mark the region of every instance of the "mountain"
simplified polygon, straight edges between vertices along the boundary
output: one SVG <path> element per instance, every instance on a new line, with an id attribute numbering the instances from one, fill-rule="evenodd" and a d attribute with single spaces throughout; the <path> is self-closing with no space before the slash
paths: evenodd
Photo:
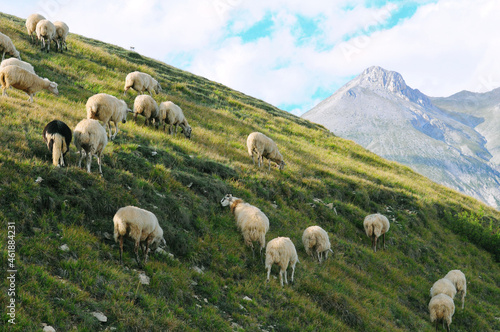
<path id="1" fill-rule="evenodd" d="M 24 60 L 30 62 L 38 74 L 58 83 L 59 96 L 41 90 L 29 104 L 25 93 L 12 88 L 0 100 L 0 263 L 5 272 L 0 293 L 2 331 L 40 331 L 44 323 L 59 331 L 419 331 L 434 331 L 427 308 L 431 285 L 450 270 L 459 268 L 466 274 L 469 285 L 464 310 L 457 308 L 451 325 L 454 331 L 500 331 L 500 212 L 479 201 L 438 184 L 400 164 L 382 158 L 351 141 L 332 135 L 326 128 L 290 114 L 274 106 L 220 84 L 119 47 L 70 33 L 67 53 L 43 53 L 29 41 L 23 19 L 0 13 L 0 31 L 10 37 Z M 193 129 L 191 139 L 144 126 L 144 118 L 120 124 L 117 138 L 107 144 L 102 157 L 102 177 L 97 174 L 95 159 L 90 174 L 77 166 L 79 156 L 72 142 L 65 168 L 55 168 L 41 134 L 46 123 L 58 118 L 72 128 L 86 116 L 85 104 L 90 95 L 107 92 L 133 105 L 137 92 L 122 93 L 126 75 L 136 69 L 150 74 L 160 82 L 163 92 L 152 96 L 158 102 L 169 100 L 180 106 Z M 266 242 L 281 235 L 292 239 L 299 257 L 293 283 L 280 287 L 277 266 L 272 267 L 270 282 L 266 284 L 266 269 L 258 252 L 246 247 L 229 208 L 221 208 L 220 201 L 228 192 L 260 208 L 270 218 Z M 137 266 L 132 241 L 124 242 L 123 266 L 120 262 L 119 247 L 113 239 L 113 217 L 119 208 L 132 205 L 154 212 L 167 240 L 162 252 L 152 252 L 143 270 Z M 246 150 L 246 137 L 257 130 L 274 139 L 287 164 L 283 171 L 254 166 Z M 306 255 L 301 238 L 306 226 L 319 225 L 328 232 L 333 252 L 321 265 Z M 386 248 L 373 253 L 363 227 L 364 216 L 377 212 L 385 214 L 392 224 L 386 236 Z M 108 318 L 102 323 L 93 314 L 99 312 Z M 6 306 L 15 300 L 14 313 Z M 15 315 L 16 325 L 7 322 Z"/>
<path id="2" fill-rule="evenodd" d="M 402 163 L 435 181 L 481 200 L 498 209 L 500 204 L 500 119 L 497 115 L 499 111 L 500 93 L 498 89 L 486 94 L 477 94 L 469 92 L 462 92 L 447 98 L 430 98 L 416 89 L 409 87 L 399 73 L 378 67 L 370 67 L 331 96 L 306 113 L 302 117 L 316 123 L 322 124 L 338 136 L 352 140 L 382 157 Z"/>

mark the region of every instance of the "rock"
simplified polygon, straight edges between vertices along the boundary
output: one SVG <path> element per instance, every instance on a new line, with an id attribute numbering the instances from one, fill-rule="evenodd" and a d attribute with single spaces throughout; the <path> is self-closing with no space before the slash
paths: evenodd
<path id="1" fill-rule="evenodd" d="M 44 179 L 40 177 L 36 177 L 38 178 L 34 181 L 37 183 L 41 183 L 43 180 Z"/>
<path id="2" fill-rule="evenodd" d="M 190 188 L 191 188 L 193 184 L 193 182 L 190 183 L 185 187 Z"/>
<path id="3" fill-rule="evenodd" d="M 149 285 L 150 283 L 150 278 L 146 275 L 143 273 L 139 273 L 139 280 L 141 284 L 145 285 Z"/>
<path id="4" fill-rule="evenodd" d="M 243 299 L 243 300 L 248 301 L 252 301 L 252 299 L 247 296 L 246 295 Z"/>
<path id="5" fill-rule="evenodd" d="M 67 244 L 63 244 L 59 249 L 63 251 L 69 251 L 70 249 Z"/>
<path id="6" fill-rule="evenodd" d="M 33 231 L 36 233 L 42 232 L 41 231 L 41 229 L 37 227 L 33 227 Z"/>
<path id="7" fill-rule="evenodd" d="M 109 239 L 107 240 L 112 240 L 113 238 L 113 237 L 110 233 L 106 232 L 103 233 L 104 238 Z"/>
<path id="8" fill-rule="evenodd" d="M 102 323 L 108 322 L 107 321 L 107 317 L 101 312 L 92 312 L 92 314 L 96 319 Z"/>
<path id="9" fill-rule="evenodd" d="M 155 252 L 156 254 L 167 255 L 167 252 L 163 249 L 159 247 L 155 250 Z"/>
<path id="10" fill-rule="evenodd" d="M 196 267 L 196 266 L 192 268 L 194 271 L 200 274 L 203 274 L 204 273 L 202 269 L 198 267 Z"/>
<path id="11" fill-rule="evenodd" d="M 43 329 L 44 332 L 56 332 L 56 330 L 51 326 L 45 325 Z"/>
<path id="12" fill-rule="evenodd" d="M 151 152 L 152 156 L 156 156 L 157 154 L 157 152 L 155 151 L 153 151 Z"/>
<path id="13" fill-rule="evenodd" d="M 242 326 L 234 322 L 231 324 L 231 327 L 236 330 L 242 329 Z"/>

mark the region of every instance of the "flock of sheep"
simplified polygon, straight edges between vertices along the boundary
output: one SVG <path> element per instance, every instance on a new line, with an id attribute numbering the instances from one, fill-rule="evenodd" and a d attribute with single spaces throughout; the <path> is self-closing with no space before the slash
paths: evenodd
<path id="1" fill-rule="evenodd" d="M 170 124 L 169 133 L 175 134 L 179 125 L 185 137 L 190 138 L 192 130 L 180 107 L 168 100 L 159 104 L 151 97 L 153 92 L 157 94 L 163 92 L 160 83 L 148 74 L 136 71 L 128 74 L 125 80 L 124 95 L 131 88 L 139 93 L 134 102 L 133 112 L 124 101 L 103 92 L 90 97 L 86 104 L 87 118 L 79 122 L 73 131 L 62 121 L 54 120 L 47 124 L 43 131 L 43 137 L 52 155 L 53 164 L 58 167 L 66 165 L 64 157 L 74 136 L 74 143 L 80 154 L 78 167 L 86 156 L 86 167 L 89 174 L 93 154 L 97 156 L 100 175 L 102 175 L 102 153 L 109 140 L 114 140 L 119 131 L 118 122 L 126 123 L 127 113 L 133 113 L 135 123 L 139 114 L 145 117 L 145 124 L 165 128 L 166 124 Z M 244 243 L 254 251 L 254 242 L 258 242 L 260 256 L 265 247 L 265 265 L 268 283 L 272 265 L 277 264 L 280 269 L 280 284 L 288 284 L 287 275 L 288 265 L 292 267 L 291 280 L 293 284 L 295 267 L 299 260 L 295 246 L 289 237 L 277 237 L 267 243 L 265 237 L 269 229 L 269 219 L 260 209 L 228 193 L 220 202 L 223 207 L 228 206 L 236 220 L 236 225 L 243 235 Z M 156 217 L 152 212 L 133 206 L 119 208 L 113 219 L 114 227 L 114 238 L 120 247 L 120 261 L 122 265 L 123 243 L 125 237 L 133 238 L 135 244 L 134 251 L 138 265 L 146 264 L 149 252 L 165 241 L 162 229 Z M 19 53 L 8 36 L 0 33 L 0 52 L 3 52 L 0 67 L 0 83 L 5 97 L 7 88 L 11 87 L 27 92 L 31 103 L 36 92 L 45 89 L 57 95 L 58 91 L 56 83 L 37 76 L 32 65 L 21 60 Z M 443 321 L 448 331 L 455 308 L 453 299 L 458 290 L 462 295 L 462 309 L 466 292 L 466 277 L 460 270 L 452 270 L 444 278 L 439 280 L 432 286 L 429 307 L 431 322 Z M 33 44 L 35 32 L 43 50 L 49 52 L 51 41 L 55 41 L 59 51 L 67 49 L 65 40 L 69 30 L 67 25 L 62 22 L 52 23 L 39 14 L 31 14 L 26 21 L 26 28 Z M 255 165 L 254 154 L 260 168 L 265 157 L 268 161 L 270 170 L 272 161 L 282 171 L 286 165 L 274 140 L 259 132 L 252 132 L 247 139 L 248 153 Z M 327 231 L 316 225 L 304 229 L 302 240 L 307 255 L 320 263 L 327 259 L 329 252 L 333 253 Z M 385 235 L 390 228 L 389 220 L 379 213 L 366 216 L 363 223 L 366 235 L 371 239 L 373 251 L 377 250 L 377 239 L 382 236 L 385 250 Z M 140 245 L 144 258 L 142 264 L 137 251 Z M 116 129 L 112 135 L 111 121 Z M 11 58 L 4 60 L 5 54 L 10 54 Z M 100 124 L 99 120 L 104 123 L 104 127 Z M 142 94 L 148 91 L 150 95 Z"/>

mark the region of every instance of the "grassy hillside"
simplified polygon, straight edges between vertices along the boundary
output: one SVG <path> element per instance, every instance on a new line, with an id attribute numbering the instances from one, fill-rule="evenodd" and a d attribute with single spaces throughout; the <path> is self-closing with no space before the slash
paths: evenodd
<path id="1" fill-rule="evenodd" d="M 433 331 L 428 316 L 429 288 L 450 269 L 462 269 L 469 281 L 464 311 L 457 308 L 452 325 L 454 331 L 500 331 L 500 213 L 470 198 L 436 184 L 404 167 L 380 158 L 352 142 L 337 137 L 318 126 L 224 86 L 123 49 L 75 35 L 69 35 L 67 54 L 43 54 L 29 43 L 22 19 L 0 14 L 0 31 L 10 36 L 24 60 L 33 64 L 37 73 L 59 83 L 59 97 L 41 91 L 30 105 L 25 94 L 13 89 L 0 100 L 0 203 L 2 268 L 8 267 L 7 222 L 16 222 L 16 326 L 7 323 L 6 309 L 2 312 L 3 328 L 14 331 L 35 331 L 45 322 L 60 331 L 168 331 Z M 182 107 L 193 129 L 192 141 L 143 126 L 143 121 L 122 123 L 117 139 L 106 146 L 103 164 L 103 177 L 98 177 L 95 160 L 90 175 L 75 166 L 78 155 L 72 145 L 68 168 L 54 168 L 41 135 L 45 123 L 59 118 L 73 128 L 85 115 L 85 101 L 95 93 L 105 92 L 121 98 L 126 74 L 137 69 L 159 78 L 165 92 L 154 97 L 158 102 L 171 100 Z M 245 246 L 229 210 L 220 208 L 219 200 L 229 192 L 261 208 L 271 221 L 266 240 L 279 236 L 290 236 L 299 253 L 295 284 L 281 287 L 277 278 L 266 285 L 264 263 Z M 125 245 L 124 266 L 119 265 L 119 251 L 112 238 L 114 213 L 124 205 L 135 205 L 155 212 L 165 233 L 169 255 L 152 254 L 143 272 L 152 279 L 149 285 L 140 284 L 131 242 Z M 259 130 L 276 140 L 288 165 L 282 173 L 254 167 L 244 147 L 248 133 Z M 300 239 L 304 228 L 317 224 L 329 232 L 334 256 L 320 266 L 307 257 Z M 392 220 L 386 249 L 373 253 L 361 225 L 365 214 L 382 212 Z M 6 308 L 9 282 L 3 277 L 0 303 Z M 109 321 L 100 324 L 92 315 L 95 310 L 104 313 Z M 131 91 L 125 98 L 130 107 L 137 93 Z M 333 204 L 334 210 L 315 200 Z M 271 275 L 279 275 L 275 265 Z M 66 244 L 69 251 L 59 249 Z"/>

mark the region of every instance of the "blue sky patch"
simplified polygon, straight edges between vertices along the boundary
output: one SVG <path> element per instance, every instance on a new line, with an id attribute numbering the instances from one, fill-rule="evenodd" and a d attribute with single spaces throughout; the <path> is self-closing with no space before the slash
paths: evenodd
<path id="1" fill-rule="evenodd" d="M 275 24 L 271 13 L 267 13 L 263 18 L 247 30 L 236 34 L 237 36 L 241 37 L 243 42 L 246 43 L 255 41 L 261 38 L 267 37 L 271 34 L 274 24 Z"/>

